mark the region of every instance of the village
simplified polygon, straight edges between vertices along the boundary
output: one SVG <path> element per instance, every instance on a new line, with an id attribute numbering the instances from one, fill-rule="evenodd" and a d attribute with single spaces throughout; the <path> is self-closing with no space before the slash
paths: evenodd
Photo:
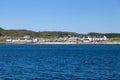
<path id="1" fill-rule="evenodd" d="M 6 43 L 11 43 L 20 44 L 24 44 L 28 43 L 31 44 L 29 43 L 34 44 L 86 44 L 99 43 L 103 43 L 107 41 L 109 39 L 104 35 L 94 36 L 84 35 L 77 37 L 74 36 L 68 37 L 52 38 L 33 38 L 28 35 L 27 35 L 23 37 L 22 37 L 6 38 Z"/>

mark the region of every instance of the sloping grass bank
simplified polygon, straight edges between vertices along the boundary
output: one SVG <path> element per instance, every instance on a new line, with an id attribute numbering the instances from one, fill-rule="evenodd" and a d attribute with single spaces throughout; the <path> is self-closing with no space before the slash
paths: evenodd
<path id="1" fill-rule="evenodd" d="M 109 41 L 112 42 L 120 42 L 120 38 L 110 38 Z"/>

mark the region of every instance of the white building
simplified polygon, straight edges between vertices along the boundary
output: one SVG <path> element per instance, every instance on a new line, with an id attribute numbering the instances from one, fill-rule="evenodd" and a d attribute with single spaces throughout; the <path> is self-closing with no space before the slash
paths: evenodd
<path id="1" fill-rule="evenodd" d="M 31 42 L 35 42 L 33 43 L 38 42 L 38 39 L 37 38 L 33 38 L 33 41 Z"/>
<path id="2" fill-rule="evenodd" d="M 93 39 L 89 36 L 85 35 L 85 36 L 80 37 L 80 41 L 85 42 L 91 42 L 92 40 Z"/>
<path id="3" fill-rule="evenodd" d="M 6 41 L 7 42 L 11 42 L 13 40 L 11 38 L 7 38 Z"/>
<path id="4" fill-rule="evenodd" d="M 106 36 L 95 36 L 91 37 L 92 39 L 92 41 L 104 41 L 108 40 Z"/>

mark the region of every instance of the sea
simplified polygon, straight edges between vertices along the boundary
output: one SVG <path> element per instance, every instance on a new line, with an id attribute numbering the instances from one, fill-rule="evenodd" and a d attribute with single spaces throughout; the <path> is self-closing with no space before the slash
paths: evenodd
<path id="1" fill-rule="evenodd" d="M 44 45 L 40 44 L 42 45 L 36 44 L 38 45 L 32 44 L 0 44 L 0 80 L 120 80 L 120 45 L 114 45 L 106 44 L 108 45 L 103 44 L 99 45 L 98 43 L 97 45 L 93 44 L 89 45 L 91 44 L 69 45 Z"/>

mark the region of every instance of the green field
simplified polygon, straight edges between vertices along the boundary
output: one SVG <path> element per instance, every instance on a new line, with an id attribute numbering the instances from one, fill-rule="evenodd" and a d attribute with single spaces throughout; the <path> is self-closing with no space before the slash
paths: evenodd
<path id="1" fill-rule="evenodd" d="M 109 41 L 112 42 L 120 42 L 120 38 L 110 38 Z"/>

